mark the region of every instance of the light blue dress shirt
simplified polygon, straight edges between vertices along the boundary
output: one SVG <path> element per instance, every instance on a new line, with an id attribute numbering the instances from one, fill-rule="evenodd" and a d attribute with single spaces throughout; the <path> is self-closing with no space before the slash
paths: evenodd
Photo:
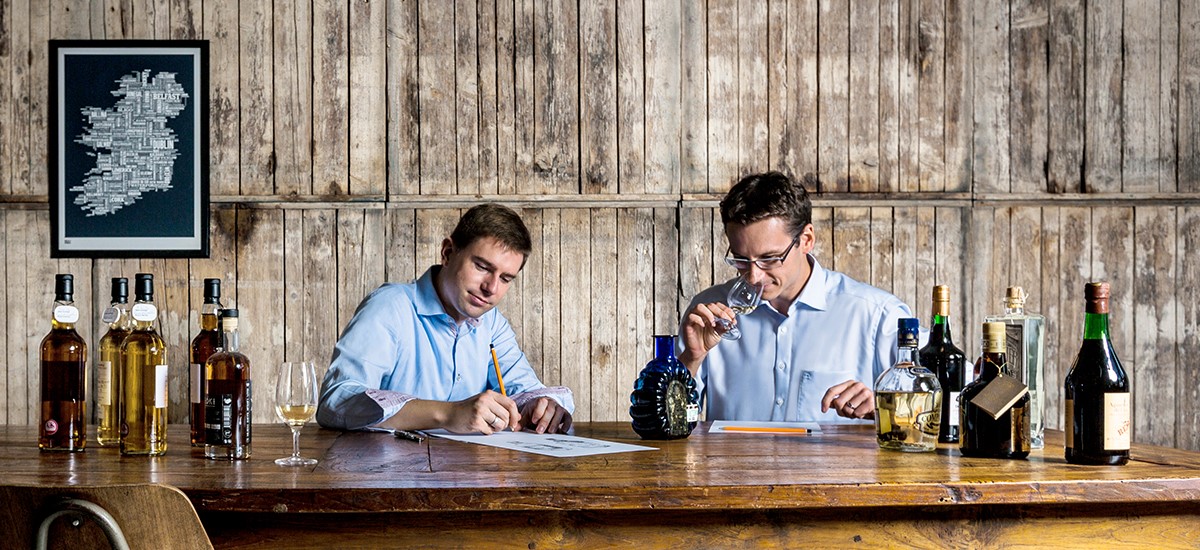
<path id="1" fill-rule="evenodd" d="M 799 296 L 790 306 L 786 317 L 764 301 L 755 311 L 738 317 L 741 340 L 723 340 L 707 354 L 698 371 L 708 420 L 844 422 L 833 410 L 821 413 L 821 399 L 830 387 L 854 378 L 873 388 L 875 378 L 895 362 L 898 318 L 913 317 L 910 308 L 894 295 L 834 271 L 824 269 L 813 256 L 807 255 L 813 272 Z M 685 312 L 699 303 L 724 302 L 733 279 L 700 292 Z"/>
<path id="2" fill-rule="evenodd" d="M 434 289 L 434 276 L 442 266 L 432 266 L 413 284 L 383 284 L 363 300 L 336 345 L 322 387 L 317 419 L 322 426 L 339 429 L 358 429 L 374 425 L 394 415 L 411 399 L 446 401 L 463 400 L 489 389 L 499 391 L 489 345 L 494 345 L 508 395 L 520 406 L 536 397 L 547 396 L 572 413 L 575 409 L 571 392 L 565 387 L 548 388 L 540 382 L 517 343 L 516 335 L 506 318 L 495 308 L 478 318 L 459 324 L 446 312 Z"/>

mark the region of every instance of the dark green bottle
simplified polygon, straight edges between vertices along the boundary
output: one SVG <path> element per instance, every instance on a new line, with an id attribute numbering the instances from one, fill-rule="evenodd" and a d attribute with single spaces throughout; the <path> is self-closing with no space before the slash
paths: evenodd
<path id="1" fill-rule="evenodd" d="M 945 285 L 936 285 L 933 290 L 933 302 L 932 306 L 933 321 L 927 345 L 920 350 L 919 357 L 921 365 L 934 372 L 942 389 L 941 420 L 938 437 L 938 443 L 959 443 L 959 434 L 960 414 L 958 408 L 958 397 L 964 386 L 966 358 L 964 352 L 954 344 L 949 319 L 949 287 Z"/>
<path id="2" fill-rule="evenodd" d="M 1069 463 L 1096 465 L 1123 465 L 1128 462 L 1132 431 L 1130 380 L 1117 357 L 1109 337 L 1109 284 L 1102 283 L 1087 283 L 1085 290 L 1086 305 L 1083 343 L 1074 363 L 1066 376 L 1064 387 L 1065 443 L 1065 458 Z"/>

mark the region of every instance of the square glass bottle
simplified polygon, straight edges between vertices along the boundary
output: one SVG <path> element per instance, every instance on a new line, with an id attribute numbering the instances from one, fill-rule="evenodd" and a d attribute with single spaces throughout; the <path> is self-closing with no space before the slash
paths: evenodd
<path id="1" fill-rule="evenodd" d="M 1042 315 L 1025 312 L 1024 308 L 1027 296 L 1022 287 L 1008 287 L 1003 302 L 1005 314 L 986 317 L 986 322 L 1003 322 L 1006 326 L 1006 338 L 1007 360 L 1011 373 L 1028 387 L 1031 406 L 1029 427 L 1031 448 L 1040 449 L 1044 447 L 1044 413 L 1045 409 L 1044 374 L 1044 343 L 1045 319 Z"/>

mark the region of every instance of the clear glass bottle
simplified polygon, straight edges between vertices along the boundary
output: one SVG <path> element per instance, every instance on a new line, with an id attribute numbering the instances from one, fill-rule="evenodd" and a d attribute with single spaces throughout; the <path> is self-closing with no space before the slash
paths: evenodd
<path id="1" fill-rule="evenodd" d="M 73 302 L 73 274 L 57 274 L 55 278 L 55 301 L 51 319 L 51 329 L 40 343 L 40 380 L 41 418 L 38 446 L 41 451 L 58 451 L 83 452 L 86 444 L 86 365 L 88 356 L 86 343 L 74 328 L 80 314 Z"/>
<path id="2" fill-rule="evenodd" d="M 121 377 L 120 346 L 131 330 L 132 322 L 128 301 L 128 280 L 123 277 L 116 277 L 111 280 L 111 305 L 102 313 L 102 321 L 108 325 L 108 330 L 99 342 L 96 370 L 97 443 L 102 447 L 118 447 L 120 441 Z"/>
<path id="3" fill-rule="evenodd" d="M 1027 296 L 1022 287 L 1008 287 L 1004 301 L 1004 315 L 986 317 L 985 322 L 1003 322 L 1006 327 L 1006 345 L 1008 365 L 1012 374 L 1028 387 L 1031 400 L 1030 423 L 1030 441 L 1032 449 L 1040 449 L 1044 447 L 1044 402 L 1045 398 L 1044 385 L 1044 343 L 1045 317 L 1035 313 L 1029 313 L 1024 310 Z"/>
<path id="4" fill-rule="evenodd" d="M 134 327 L 120 347 L 122 370 L 122 431 L 119 451 L 124 455 L 162 455 L 167 451 L 168 395 L 168 381 L 167 348 L 157 329 L 158 311 L 153 299 L 153 275 L 139 272 L 135 277 L 135 303 L 131 309 Z"/>
<path id="5" fill-rule="evenodd" d="M 949 317 L 950 290 L 947 285 L 936 285 L 933 290 L 932 308 L 933 320 L 927 345 L 920 350 L 920 364 L 936 374 L 942 391 L 941 420 L 938 439 L 939 443 L 955 444 L 959 442 L 959 422 L 958 397 L 964 385 L 966 358 L 964 352 L 954 345 Z"/>
<path id="6" fill-rule="evenodd" d="M 675 356 L 675 335 L 655 335 L 655 356 L 640 373 L 631 396 L 630 412 L 633 430 L 645 439 L 676 439 L 688 437 L 699 419 L 699 397 L 695 381 L 688 370 Z"/>
<path id="7" fill-rule="evenodd" d="M 919 333 L 919 321 L 914 318 L 903 318 L 898 320 L 897 362 L 877 378 L 874 385 L 876 411 L 875 422 L 878 442 L 881 448 L 909 452 L 935 451 L 940 428 L 942 391 L 937 377 L 929 370 L 921 366 L 917 352 Z"/>
<path id="8" fill-rule="evenodd" d="M 204 447 L 205 437 L 205 410 L 206 406 L 205 385 L 205 365 L 209 357 L 219 348 L 221 337 L 218 325 L 218 313 L 221 309 L 220 298 L 220 279 L 207 277 L 204 281 L 204 300 L 200 312 L 200 330 L 191 342 L 190 353 L 190 369 L 189 386 L 190 402 L 189 415 L 191 447 Z"/>
<path id="9" fill-rule="evenodd" d="M 995 419 L 972 401 L 976 397 L 1001 376 L 1012 376 L 1006 353 L 1006 325 L 1000 322 L 985 322 L 983 326 L 982 353 L 978 361 L 980 376 L 964 388 L 960 396 L 961 432 L 960 451 L 964 456 L 1019 459 L 1027 457 L 1030 451 L 1030 396 L 1026 393 Z"/>
<path id="10" fill-rule="evenodd" d="M 1072 464 L 1107 465 L 1123 465 L 1128 462 L 1132 437 L 1131 380 L 1116 355 L 1109 336 L 1109 306 L 1110 288 L 1107 282 L 1086 284 L 1085 293 L 1086 305 L 1082 346 L 1065 379 L 1064 386 L 1064 405 L 1065 459 Z"/>
<path id="11" fill-rule="evenodd" d="M 250 361 L 239 351 L 238 322 L 238 309 L 222 309 L 219 313 L 222 337 L 220 349 L 209 357 L 205 365 L 206 424 L 205 443 L 205 456 L 211 459 L 248 459 L 251 455 L 252 385 Z"/>

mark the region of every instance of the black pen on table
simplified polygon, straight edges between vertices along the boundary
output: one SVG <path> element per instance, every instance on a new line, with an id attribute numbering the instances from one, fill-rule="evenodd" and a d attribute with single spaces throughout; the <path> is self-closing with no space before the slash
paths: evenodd
<path id="1" fill-rule="evenodd" d="M 393 430 L 393 435 L 397 438 L 405 439 L 419 443 L 424 442 L 425 437 L 420 434 L 416 432 L 405 430 Z"/>

